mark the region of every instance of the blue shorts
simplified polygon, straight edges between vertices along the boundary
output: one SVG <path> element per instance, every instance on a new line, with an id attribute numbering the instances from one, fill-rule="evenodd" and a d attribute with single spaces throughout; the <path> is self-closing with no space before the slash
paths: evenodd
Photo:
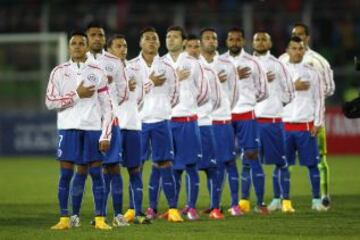
<path id="1" fill-rule="evenodd" d="M 202 149 L 203 155 L 202 153 L 202 158 L 198 163 L 197 165 L 199 170 L 207 169 L 216 167 L 217 165 L 215 154 L 215 150 L 216 146 L 214 133 L 212 124 L 209 126 L 199 126 L 200 130 L 201 140 Z"/>
<path id="2" fill-rule="evenodd" d="M 142 138 L 142 161 L 146 161 L 150 151 L 150 145 L 151 149 L 152 161 L 156 162 L 160 161 L 169 160 L 174 161 L 174 152 L 172 135 L 168 119 L 160 122 L 154 123 L 143 123 L 142 126 L 142 134 L 141 132 Z"/>
<path id="3" fill-rule="evenodd" d="M 201 140 L 199 127 L 197 121 L 187 122 L 175 122 L 171 121 L 170 124 L 172 132 L 173 137 L 174 149 L 175 157 L 173 167 L 177 170 L 185 170 L 187 165 L 197 164 L 201 160 L 202 156 Z"/>
<path id="4" fill-rule="evenodd" d="M 79 130 L 58 130 L 59 141 L 57 153 L 57 159 L 60 161 L 69 161 L 77 165 L 86 165 L 92 162 L 97 161 L 103 161 L 104 156 L 99 150 L 99 140 L 101 135 L 101 131 Z"/>
<path id="5" fill-rule="evenodd" d="M 317 138 L 311 136 L 310 132 L 306 131 L 285 131 L 286 141 L 286 157 L 289 165 L 294 165 L 296 161 L 296 152 L 298 152 L 299 159 L 300 165 L 305 166 L 313 166 L 318 164 L 320 159 L 317 144 Z"/>
<path id="6" fill-rule="evenodd" d="M 258 128 L 256 120 L 242 120 L 240 121 L 233 121 L 232 123 L 237 141 L 238 146 L 241 150 L 241 152 L 248 150 L 255 150 L 259 149 Z"/>
<path id="7" fill-rule="evenodd" d="M 104 160 L 103 164 L 106 165 L 116 164 L 120 163 L 122 156 L 122 138 L 119 126 L 117 126 L 113 125 L 112 128 L 111 140 L 109 149 L 105 154 Z"/>
<path id="8" fill-rule="evenodd" d="M 234 134 L 233 129 L 231 123 L 227 124 L 214 124 L 213 127 L 215 139 L 216 146 L 215 151 L 216 160 L 220 163 L 223 162 L 232 161 L 235 159 L 236 155 L 234 143 L 235 137 L 234 139 Z"/>
<path id="9" fill-rule="evenodd" d="M 258 127 L 260 142 L 260 159 L 262 163 L 267 164 L 286 165 L 285 148 L 285 136 L 284 127 L 283 123 L 279 122 L 280 123 L 258 123 Z"/>
<path id="10" fill-rule="evenodd" d="M 121 163 L 123 167 L 129 168 L 133 168 L 141 166 L 142 163 L 141 158 L 142 149 L 141 140 L 141 131 L 133 130 L 124 130 L 126 129 L 122 130 L 121 131 L 123 143 L 123 150 L 122 161 Z"/>

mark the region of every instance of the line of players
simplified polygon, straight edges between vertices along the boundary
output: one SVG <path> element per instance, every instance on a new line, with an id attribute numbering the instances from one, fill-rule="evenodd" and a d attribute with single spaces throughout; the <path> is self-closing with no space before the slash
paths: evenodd
<path id="1" fill-rule="evenodd" d="M 228 31 L 226 42 L 228 51 L 220 56 L 217 51 L 218 43 L 216 31 L 211 28 L 204 28 L 198 36 L 185 33 L 180 26 L 170 27 L 167 31 L 166 40 L 167 54 L 161 58 L 158 54 L 160 43 L 156 30 L 151 27 L 143 29 L 140 35 L 140 51 L 139 56 L 127 62 L 127 43 L 124 35 L 113 35 L 106 43 L 104 27 L 91 23 L 84 34 L 80 32 L 73 33 L 69 41 L 70 61 L 55 67 L 50 76 L 46 99 L 47 107 L 58 111 L 60 179 L 58 195 L 60 210 L 60 222 L 51 228 L 61 230 L 80 226 L 80 211 L 87 174 L 92 177 L 95 208 L 95 228 L 103 230 L 112 229 L 105 221 L 108 196 L 111 192 L 114 211 L 113 226 L 127 226 L 130 222 L 145 224 L 160 216 L 171 222 L 183 222 L 182 213 L 190 220 L 200 219 L 196 208 L 199 190 L 199 170 L 206 172 L 210 203 L 207 212 L 212 219 L 224 219 L 220 206 L 223 185 L 227 174 L 231 197 L 229 212 L 232 216 L 239 216 L 250 211 L 249 192 L 253 185 L 257 199 L 254 210 L 262 215 L 279 209 L 286 213 L 295 212 L 290 199 L 290 176 L 289 165 L 294 165 L 297 151 L 299 156 L 300 164 L 308 168 L 312 190 L 312 208 L 318 211 L 326 210 L 329 204 L 327 180 L 322 203 L 320 193 L 319 152 L 315 136 L 324 125 L 325 97 L 333 94 L 335 88 L 330 67 L 325 60 L 326 70 L 316 67 L 308 53 L 315 54 L 308 46 L 309 39 L 307 26 L 296 23 L 285 54 L 279 60 L 269 53 L 272 46 L 270 34 L 263 32 L 254 33 L 253 41 L 254 55 L 249 55 L 243 48 L 245 44 L 244 33 L 240 28 L 233 28 Z M 264 203 L 264 174 L 261 163 L 274 165 L 273 178 L 274 198 L 268 207 Z M 149 157 L 152 161 L 152 169 L 149 181 L 149 207 L 144 215 L 142 209 L 143 191 L 142 166 Z M 119 163 L 128 170 L 130 203 L 127 212 L 122 215 L 122 180 Z M 186 206 L 180 214 L 178 203 L 183 171 L 186 171 Z M 162 189 L 168 202 L 169 210 L 161 215 L 156 211 L 160 189 Z M 241 197 L 239 202 L 239 175 L 236 164 L 236 152 L 240 153 L 242 161 L 241 180 Z M 72 209 L 71 218 L 68 209 L 69 194 L 71 195 Z M 323 169 L 327 169 L 326 160 Z"/>

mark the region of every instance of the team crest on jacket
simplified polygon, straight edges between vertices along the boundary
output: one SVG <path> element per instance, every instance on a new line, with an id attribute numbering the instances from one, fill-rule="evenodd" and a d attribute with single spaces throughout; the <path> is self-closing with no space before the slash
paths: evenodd
<path id="1" fill-rule="evenodd" d="M 108 72 L 113 72 L 113 66 L 111 65 L 107 65 L 106 67 L 105 65 L 105 70 Z"/>
<path id="2" fill-rule="evenodd" d="M 89 74 L 87 77 L 87 80 L 91 82 L 92 83 L 97 83 L 97 76 L 96 75 L 92 73 L 93 74 Z"/>

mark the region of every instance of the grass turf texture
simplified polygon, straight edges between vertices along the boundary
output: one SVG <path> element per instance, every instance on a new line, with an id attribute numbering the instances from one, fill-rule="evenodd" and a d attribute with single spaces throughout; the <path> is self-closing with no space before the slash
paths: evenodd
<path id="1" fill-rule="evenodd" d="M 57 187 L 59 174 L 58 163 L 50 158 L 0 158 L 0 239 L 78 239 L 172 239 L 208 239 L 317 239 L 360 239 L 360 207 L 359 203 L 360 195 L 360 157 L 336 157 L 330 156 L 328 161 L 331 168 L 331 178 L 332 207 L 328 212 L 318 213 L 311 210 L 311 198 L 309 182 L 306 168 L 296 166 L 292 171 L 292 184 L 291 189 L 293 204 L 296 210 L 296 214 L 286 215 L 279 212 L 274 213 L 269 216 L 262 216 L 251 213 L 242 217 L 232 217 L 227 214 L 224 221 L 209 220 L 207 216 L 202 216 L 200 221 L 175 224 L 169 223 L 164 220 L 157 220 L 151 225 L 133 225 L 126 227 L 114 229 L 108 232 L 99 231 L 92 228 L 89 223 L 93 216 L 93 204 L 90 178 L 88 178 L 86 191 L 81 212 L 82 227 L 61 232 L 50 230 L 50 227 L 58 221 Z M 206 208 L 209 201 L 203 172 L 201 175 L 201 184 L 198 205 L 199 210 Z M 271 167 L 266 166 L 266 203 L 270 201 L 272 196 Z M 147 206 L 147 187 L 150 165 L 147 161 L 144 171 L 144 212 Z M 127 187 L 128 179 L 126 171 L 122 171 L 124 178 L 124 211 L 128 208 L 128 192 Z M 226 186 L 222 199 L 222 205 L 227 209 L 230 202 L 228 187 Z M 160 200 L 160 210 L 166 210 L 166 203 L 163 194 Z M 180 205 L 184 207 L 184 191 L 182 191 Z M 109 216 L 112 216 L 111 202 L 109 205 Z"/>

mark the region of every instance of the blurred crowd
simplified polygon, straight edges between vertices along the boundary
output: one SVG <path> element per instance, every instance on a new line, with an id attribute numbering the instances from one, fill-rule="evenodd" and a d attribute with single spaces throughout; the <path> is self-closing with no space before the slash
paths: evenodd
<path id="1" fill-rule="evenodd" d="M 315 1 L 307 0 L 244 0 L 240 1 L 232 0 L 219 1 L 221 0 L 165 1 L 96 0 L 90 1 L 80 0 L 75 2 L 55 0 L 49 1 L 36 0 L 20 1 L 10 1 L 3 0 L 0 4 L 0 33 L 39 32 L 67 32 L 84 27 L 90 22 L 95 20 L 104 24 L 107 28 L 107 32 L 125 34 L 129 43 L 129 58 L 135 57 L 138 53 L 139 32 L 143 27 L 151 25 L 157 28 L 160 35 L 162 46 L 159 53 L 165 53 L 164 40 L 165 32 L 168 26 L 175 24 L 184 26 L 188 32 L 197 33 L 204 27 L 212 26 L 217 30 L 221 45 L 223 46 L 226 31 L 234 25 L 242 27 L 249 34 L 245 37 L 250 41 L 252 31 L 261 30 L 269 31 L 273 40 L 273 47 L 272 51 L 276 57 L 284 52 L 286 43 L 290 35 L 292 24 L 296 22 L 304 22 L 311 27 L 312 47 L 328 59 L 335 70 L 335 74 L 347 84 L 342 85 L 338 83 L 340 94 L 338 90 L 334 99 L 343 99 L 342 90 L 353 86 L 356 81 L 354 74 L 348 76 L 346 71 L 351 69 L 353 56 L 360 56 L 360 23 L 360 16 L 357 12 L 360 8 L 360 1 L 353 0 L 331 1 L 319 0 Z M 220 47 L 220 52 L 225 49 Z"/>

